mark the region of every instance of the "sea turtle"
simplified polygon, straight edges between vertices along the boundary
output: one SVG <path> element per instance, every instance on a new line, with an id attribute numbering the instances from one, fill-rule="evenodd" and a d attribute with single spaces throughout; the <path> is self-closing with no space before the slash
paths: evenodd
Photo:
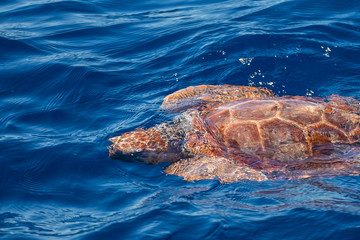
<path id="1" fill-rule="evenodd" d="M 275 96 L 270 90 L 258 87 L 227 85 L 201 85 L 183 89 L 171 94 L 164 99 L 162 109 L 172 112 L 182 112 L 172 122 L 162 123 L 147 129 L 140 129 L 108 139 L 113 143 L 109 148 L 110 158 L 131 161 L 139 161 L 155 165 L 159 162 L 173 162 L 165 169 L 166 173 L 180 176 L 189 181 L 204 179 L 218 179 L 222 182 L 235 182 L 243 179 L 261 181 L 272 179 L 299 179 L 314 176 L 330 176 L 342 174 L 351 175 L 358 175 L 360 171 L 359 167 L 360 119 L 360 106 L 358 101 L 353 98 L 334 95 L 324 98 L 297 96 Z"/>

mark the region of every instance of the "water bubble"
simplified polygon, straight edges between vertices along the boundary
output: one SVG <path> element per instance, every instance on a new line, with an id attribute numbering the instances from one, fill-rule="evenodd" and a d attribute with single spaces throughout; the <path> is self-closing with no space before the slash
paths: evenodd
<path id="1" fill-rule="evenodd" d="M 306 94 L 304 95 L 308 96 L 312 96 L 314 93 L 314 91 L 307 89 L 306 90 Z"/>
<path id="2" fill-rule="evenodd" d="M 238 59 L 242 64 L 246 65 L 244 64 L 250 65 L 250 64 L 254 58 L 240 58 Z"/>

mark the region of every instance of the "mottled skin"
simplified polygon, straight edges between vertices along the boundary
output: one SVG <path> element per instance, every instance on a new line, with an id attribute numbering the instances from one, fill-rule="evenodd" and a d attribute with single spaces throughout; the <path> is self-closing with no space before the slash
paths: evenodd
<path id="1" fill-rule="evenodd" d="M 141 129 L 109 139 L 114 144 L 109 147 L 110 157 L 114 158 L 134 160 L 155 164 L 159 162 L 175 162 L 165 169 L 166 173 L 180 176 L 189 181 L 204 179 L 218 179 L 223 182 L 233 182 L 243 179 L 260 181 L 276 178 L 294 179 L 315 176 L 331 176 L 340 174 L 359 175 L 358 146 L 360 139 L 360 111 L 359 102 L 352 98 L 347 98 L 333 95 L 325 99 L 295 96 L 277 97 L 269 90 L 261 88 L 225 85 L 221 86 L 202 85 L 184 89 L 174 93 L 165 98 L 162 106 L 165 110 L 175 112 L 186 110 L 172 122 L 160 124 L 146 130 Z"/>

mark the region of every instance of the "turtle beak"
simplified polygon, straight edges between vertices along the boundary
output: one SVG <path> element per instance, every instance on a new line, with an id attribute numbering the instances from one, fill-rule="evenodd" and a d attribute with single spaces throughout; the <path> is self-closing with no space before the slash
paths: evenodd
<path id="1" fill-rule="evenodd" d="M 121 148 L 118 144 L 121 140 L 121 138 L 119 137 L 114 137 L 109 139 L 113 144 L 107 147 L 107 148 L 109 151 L 109 157 L 112 159 L 117 159 L 128 162 L 145 162 L 141 156 L 143 154 L 139 152 L 124 153 L 124 149 Z"/>
<path id="2" fill-rule="evenodd" d="M 109 151 L 109 156 L 110 158 L 114 158 L 116 155 L 116 150 L 114 149 L 114 145 L 109 146 L 107 147 Z"/>
<path id="3" fill-rule="evenodd" d="M 113 158 L 117 158 L 117 157 L 121 152 L 121 151 L 118 145 L 116 144 L 120 142 L 120 136 L 116 136 L 116 137 L 109 138 L 109 141 L 114 144 L 111 144 L 113 145 L 107 147 L 109 151 L 109 157 Z"/>

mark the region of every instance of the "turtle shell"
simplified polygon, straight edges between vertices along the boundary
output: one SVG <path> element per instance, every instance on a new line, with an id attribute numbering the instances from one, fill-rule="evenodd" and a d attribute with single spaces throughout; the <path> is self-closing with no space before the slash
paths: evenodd
<path id="1" fill-rule="evenodd" d="M 297 159 L 304 159 L 310 156 L 314 156 L 327 153 L 333 149 L 334 144 L 340 143 L 352 143 L 359 142 L 360 138 L 360 118 L 358 114 L 351 109 L 327 102 L 320 99 L 303 97 L 274 97 L 270 98 L 245 99 L 224 104 L 215 107 L 205 114 L 204 121 L 213 136 L 226 152 L 227 156 L 233 159 L 256 158 L 261 160 L 261 164 L 266 164 L 266 160 L 275 160 L 281 162 Z M 273 166 L 273 162 L 268 164 Z"/>

